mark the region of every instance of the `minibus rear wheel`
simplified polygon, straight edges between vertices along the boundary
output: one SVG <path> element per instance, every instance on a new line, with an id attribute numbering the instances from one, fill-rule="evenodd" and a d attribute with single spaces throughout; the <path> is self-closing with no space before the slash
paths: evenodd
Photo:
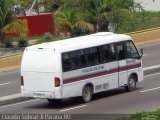
<path id="1" fill-rule="evenodd" d="M 93 93 L 92 86 L 90 85 L 86 85 L 83 89 L 82 94 L 82 98 L 83 102 L 85 102 L 86 103 L 91 101 Z"/>

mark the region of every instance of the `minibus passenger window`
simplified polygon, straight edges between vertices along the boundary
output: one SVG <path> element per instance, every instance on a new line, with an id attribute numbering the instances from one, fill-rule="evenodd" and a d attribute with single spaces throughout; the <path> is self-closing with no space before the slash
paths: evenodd
<path id="1" fill-rule="evenodd" d="M 74 52 L 70 52 L 70 68 L 71 70 L 75 70 L 77 67 L 77 63 L 78 61 L 76 51 L 72 51 Z"/>
<path id="2" fill-rule="evenodd" d="M 110 53 L 109 49 L 109 45 L 104 45 L 104 47 L 103 45 L 101 49 L 102 51 L 102 63 L 106 63 L 109 62 L 110 58 L 110 57 L 109 53 L 110 55 L 109 51 Z"/>
<path id="3" fill-rule="evenodd" d="M 71 66 L 71 70 L 74 70 L 79 69 L 85 67 L 86 63 L 84 52 L 84 50 L 78 50 L 76 51 L 70 52 L 70 58 Z"/>
<path id="4" fill-rule="evenodd" d="M 78 55 L 80 56 L 78 56 L 79 60 L 79 64 L 80 68 L 84 68 L 82 67 L 86 66 L 86 62 L 85 57 L 84 50 L 80 50 Z"/>
<path id="5" fill-rule="evenodd" d="M 117 60 L 116 59 L 116 52 L 113 44 L 108 44 L 110 45 L 105 45 L 101 47 L 102 57 L 102 63 L 106 63 L 109 62 Z"/>
<path id="6" fill-rule="evenodd" d="M 67 53 L 63 53 L 62 56 L 62 64 L 63 72 L 69 71 L 70 69 L 70 65 L 69 54 Z"/>
<path id="7" fill-rule="evenodd" d="M 93 47 L 95 48 L 89 48 L 85 50 L 87 63 L 87 66 L 93 66 L 99 64 L 98 50 L 97 47 Z"/>
<path id="8" fill-rule="evenodd" d="M 111 56 L 110 54 L 111 58 L 111 61 L 115 61 L 116 59 L 116 53 L 114 44 L 111 44 L 110 47 L 110 52 Z"/>
<path id="9" fill-rule="evenodd" d="M 117 48 L 118 56 L 119 60 L 122 60 L 126 58 L 125 52 L 125 48 L 123 43 L 119 43 L 117 44 Z"/>

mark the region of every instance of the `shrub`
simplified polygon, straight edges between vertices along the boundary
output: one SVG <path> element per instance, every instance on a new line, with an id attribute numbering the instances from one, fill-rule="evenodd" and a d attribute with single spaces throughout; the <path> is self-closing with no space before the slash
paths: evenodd
<path id="1" fill-rule="evenodd" d="M 28 45 L 28 40 L 27 36 L 23 35 L 21 35 L 20 37 L 19 35 L 18 42 L 18 47 L 27 47 Z"/>
<path id="2" fill-rule="evenodd" d="M 37 39 L 36 42 L 36 44 L 41 44 L 41 43 L 54 41 L 61 40 L 68 38 L 69 37 L 60 36 L 62 35 L 51 35 L 50 33 L 46 33 L 41 39 Z"/>
<path id="3" fill-rule="evenodd" d="M 49 42 L 53 41 L 52 34 L 50 33 L 45 33 L 43 37 L 44 42 Z"/>
<path id="4" fill-rule="evenodd" d="M 7 48 L 13 48 L 13 38 L 5 38 L 4 41 L 4 47 Z"/>
<path id="5" fill-rule="evenodd" d="M 53 41 L 53 39 L 52 34 L 47 32 L 47 34 L 46 32 L 42 38 L 37 40 L 36 43 L 39 44 L 45 42 L 49 42 Z"/>

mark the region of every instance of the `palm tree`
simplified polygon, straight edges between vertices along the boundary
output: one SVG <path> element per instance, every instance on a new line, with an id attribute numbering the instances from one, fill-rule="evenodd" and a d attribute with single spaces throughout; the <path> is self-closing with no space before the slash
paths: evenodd
<path id="1" fill-rule="evenodd" d="M 64 31 L 64 30 L 68 30 L 66 31 L 70 32 L 71 36 L 74 36 L 75 32 L 84 32 L 93 31 L 93 25 L 91 23 L 81 20 L 81 19 L 77 14 L 75 11 L 62 11 L 62 9 L 58 9 L 55 13 L 56 19 L 56 24 L 60 29 Z"/>
<path id="2" fill-rule="evenodd" d="M 28 29 L 27 28 L 25 25 L 25 23 L 19 20 L 16 20 L 16 17 L 13 11 L 12 12 L 12 8 L 14 1 L 15 0 L 0 0 L 0 40 L 2 44 L 3 47 L 4 37 L 5 33 L 8 32 L 12 33 L 13 32 L 17 32 L 21 33 L 26 34 Z"/>
<path id="3" fill-rule="evenodd" d="M 105 0 L 87 0 L 87 3 L 84 9 L 86 9 L 87 13 L 88 13 L 86 17 L 87 20 L 88 18 L 89 22 L 90 20 L 93 25 L 94 23 L 94 30 L 95 32 L 102 31 L 108 31 L 108 23 L 109 15 L 108 11 L 106 11 L 107 2 L 106 4 Z"/>

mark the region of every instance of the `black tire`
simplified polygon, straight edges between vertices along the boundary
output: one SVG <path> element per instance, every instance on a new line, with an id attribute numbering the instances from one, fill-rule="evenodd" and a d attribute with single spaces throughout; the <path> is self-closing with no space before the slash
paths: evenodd
<path id="1" fill-rule="evenodd" d="M 91 86 L 88 85 L 84 87 L 82 93 L 82 98 L 83 102 L 85 102 L 86 103 L 91 101 L 92 99 L 93 91 Z"/>
<path id="2" fill-rule="evenodd" d="M 126 91 L 130 92 L 136 89 L 137 80 L 135 76 L 131 75 L 128 80 L 127 86 L 125 86 Z"/>

